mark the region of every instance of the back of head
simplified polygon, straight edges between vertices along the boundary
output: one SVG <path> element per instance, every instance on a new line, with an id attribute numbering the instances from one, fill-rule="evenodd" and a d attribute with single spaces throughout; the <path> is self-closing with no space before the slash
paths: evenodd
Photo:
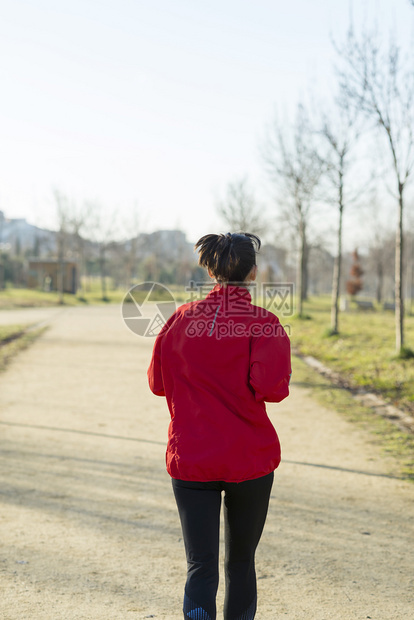
<path id="1" fill-rule="evenodd" d="M 208 268 L 219 283 L 243 283 L 256 263 L 256 253 L 259 251 L 261 244 L 260 238 L 255 235 L 250 233 L 240 232 L 241 233 L 213 234 L 209 234 L 201 237 L 195 245 L 199 252 L 199 265 Z"/>

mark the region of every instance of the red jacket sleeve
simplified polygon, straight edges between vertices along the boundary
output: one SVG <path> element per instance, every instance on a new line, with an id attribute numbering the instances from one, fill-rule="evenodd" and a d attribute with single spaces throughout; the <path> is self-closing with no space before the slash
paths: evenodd
<path id="1" fill-rule="evenodd" d="M 252 338 L 250 365 L 250 384 L 255 393 L 256 401 L 280 402 L 289 395 L 289 384 L 291 372 L 290 340 L 279 322 L 271 323 L 274 329 L 272 335 L 263 334 Z"/>
<path id="2" fill-rule="evenodd" d="M 150 390 L 157 396 L 165 396 L 163 380 L 162 374 L 161 355 L 162 340 L 164 335 L 171 325 L 175 317 L 175 312 L 167 322 L 166 322 L 157 336 L 153 349 L 151 361 L 147 373 Z"/>
<path id="3" fill-rule="evenodd" d="M 150 390 L 156 395 L 161 396 L 165 396 L 161 367 L 161 340 L 160 335 L 158 335 L 155 342 L 152 355 L 151 361 L 148 369 L 147 374 Z"/>

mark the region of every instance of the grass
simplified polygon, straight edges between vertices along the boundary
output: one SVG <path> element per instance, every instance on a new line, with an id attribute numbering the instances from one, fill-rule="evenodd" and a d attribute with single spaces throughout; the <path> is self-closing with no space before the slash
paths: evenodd
<path id="1" fill-rule="evenodd" d="M 40 290 L 20 288 L 7 288 L 4 290 L 0 291 L 0 310 L 34 307 L 44 307 L 59 306 L 59 295 L 56 291 L 46 292 Z M 67 293 L 64 294 L 64 306 L 70 306 L 83 305 L 88 304 L 121 303 L 126 291 L 121 289 L 113 290 L 108 289 L 106 296 L 106 301 L 102 299 L 102 294 L 98 284 L 94 284 L 89 290 L 75 295 Z"/>
<path id="2" fill-rule="evenodd" d="M 26 327 L 22 325 L 9 325 L 1 326 L 0 324 L 0 346 L 5 344 L 8 340 L 15 337 L 22 332 Z"/>
<path id="3" fill-rule="evenodd" d="M 369 431 L 372 443 L 378 446 L 385 456 L 391 456 L 397 465 L 389 473 L 414 482 L 414 435 L 400 430 L 390 421 L 376 414 L 373 410 L 358 403 L 347 390 L 338 388 L 329 381 L 307 365 L 300 358 L 293 356 L 293 384 L 304 386 L 311 389 L 312 395 L 318 402 L 337 411 L 352 423 L 365 430 Z"/>
<path id="4" fill-rule="evenodd" d="M 21 351 L 25 349 L 41 335 L 45 331 L 46 327 L 26 331 L 28 326 L 16 325 L 12 325 L 10 326 L 0 326 L 0 371 L 4 371 L 11 359 Z"/>
<path id="5" fill-rule="evenodd" d="M 291 317 L 283 323 L 289 323 L 292 346 L 303 355 L 313 356 L 330 368 L 336 371 L 353 386 L 366 388 L 382 395 L 386 400 L 407 411 L 414 412 L 414 358 L 396 358 L 394 339 L 394 313 L 384 311 L 364 311 L 352 310 L 340 314 L 339 335 L 330 335 L 330 302 L 328 298 L 316 298 L 305 303 L 305 313 L 311 317 L 305 321 L 295 317 Z M 414 346 L 414 316 L 405 316 L 405 335 L 408 346 Z"/>
<path id="6" fill-rule="evenodd" d="M 9 287 L 0 291 L 0 310 L 35 307 L 51 307 L 61 305 L 59 301 L 59 296 L 56 291 L 46 292 L 41 290 L 22 288 L 15 288 Z M 64 306 L 91 305 L 96 305 L 110 303 L 114 303 L 121 304 L 125 296 L 129 289 L 125 288 L 114 289 L 112 286 L 108 286 L 106 293 L 105 299 L 103 299 L 100 282 L 96 280 L 88 283 L 84 290 L 79 290 L 77 294 L 64 293 Z M 156 290 L 159 301 L 165 301 L 170 299 L 168 293 L 170 290 L 177 304 L 189 300 L 189 293 L 185 292 L 183 287 L 168 284 L 163 286 Z M 134 296 L 140 301 L 140 295 L 139 293 Z"/>

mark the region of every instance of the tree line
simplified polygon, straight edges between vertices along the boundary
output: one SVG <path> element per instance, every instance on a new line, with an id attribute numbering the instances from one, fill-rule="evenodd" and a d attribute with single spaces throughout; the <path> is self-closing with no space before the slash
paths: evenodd
<path id="1" fill-rule="evenodd" d="M 290 228 L 297 255 L 296 283 L 298 316 L 304 316 L 303 303 L 307 295 L 309 259 L 312 247 L 327 246 L 326 232 L 321 224 L 315 226 L 315 214 L 321 222 L 329 214 L 336 213 L 336 238 L 332 274 L 331 335 L 339 334 L 339 302 L 343 277 L 343 225 L 349 211 L 363 210 L 364 206 L 375 198 L 379 187 L 384 191 L 381 200 L 394 204 L 389 220 L 395 222 L 393 244 L 395 324 L 395 347 L 398 355 L 411 354 L 410 349 L 405 346 L 404 315 L 404 276 L 412 281 L 413 250 L 412 245 L 412 231 L 405 232 L 406 210 L 410 213 L 412 226 L 413 203 L 406 191 L 413 175 L 414 161 L 414 75 L 413 49 L 403 49 L 392 36 L 388 40 L 375 29 L 364 28 L 359 32 L 351 25 L 343 42 L 333 42 L 335 57 L 335 82 L 332 86 L 333 97 L 329 104 L 309 96 L 309 102 L 299 101 L 294 119 L 275 117 L 267 128 L 261 151 L 263 166 L 276 197 L 273 212 Z M 220 207 L 221 213 L 228 223 L 241 229 L 259 232 L 266 229 L 266 220 L 258 206 L 254 204 L 252 191 L 244 178 L 229 185 L 226 199 Z M 384 276 L 383 245 L 389 249 L 389 224 L 386 230 L 379 231 L 378 216 L 374 209 L 367 238 L 377 229 L 377 239 L 371 238 L 370 257 L 377 253 L 377 298 L 381 298 Z M 410 246 L 404 256 L 404 243 L 409 236 Z"/>

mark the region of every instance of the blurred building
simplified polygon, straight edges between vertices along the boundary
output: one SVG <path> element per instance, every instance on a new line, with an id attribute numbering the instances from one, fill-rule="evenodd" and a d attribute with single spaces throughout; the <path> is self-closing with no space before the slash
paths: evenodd
<path id="1" fill-rule="evenodd" d="M 47 291 L 57 291 L 60 265 L 59 261 L 55 259 L 28 259 L 27 286 L 29 288 L 41 289 Z M 63 288 L 64 292 L 74 294 L 77 292 L 78 273 L 78 266 L 76 262 L 64 260 L 63 263 Z"/>

